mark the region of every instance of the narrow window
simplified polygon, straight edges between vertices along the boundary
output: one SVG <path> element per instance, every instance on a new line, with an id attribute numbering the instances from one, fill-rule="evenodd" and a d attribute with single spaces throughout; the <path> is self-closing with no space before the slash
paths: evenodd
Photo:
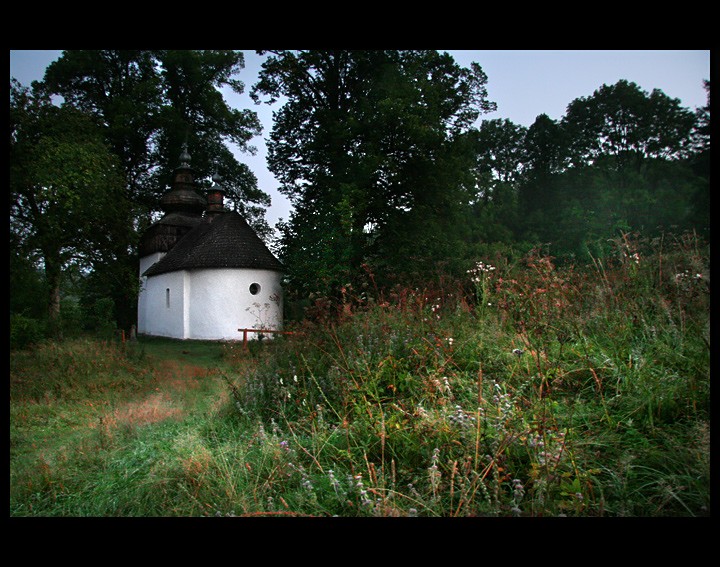
<path id="1" fill-rule="evenodd" d="M 261 288 L 260 284 L 256 283 L 252 283 L 249 288 L 249 290 L 252 295 L 256 295 L 260 292 Z"/>
<path id="2" fill-rule="evenodd" d="M 168 288 L 166 288 L 166 308 L 169 308 L 170 306 L 170 289 Z"/>

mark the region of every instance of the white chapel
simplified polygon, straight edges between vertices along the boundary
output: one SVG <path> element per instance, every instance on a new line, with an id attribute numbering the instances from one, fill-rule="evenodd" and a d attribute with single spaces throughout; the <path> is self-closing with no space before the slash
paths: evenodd
<path id="1" fill-rule="evenodd" d="M 241 215 L 224 207 L 224 193 L 217 176 L 206 198 L 196 191 L 186 147 L 180 157 L 180 166 L 175 170 L 171 189 L 161 198 L 161 206 L 165 214 L 143 234 L 140 244 L 140 293 L 138 299 L 138 334 L 183 339 L 210 340 L 243 340 L 243 332 L 239 329 L 280 330 L 283 322 L 282 265 Z M 246 338 L 257 338 L 261 333 L 250 332 Z"/>

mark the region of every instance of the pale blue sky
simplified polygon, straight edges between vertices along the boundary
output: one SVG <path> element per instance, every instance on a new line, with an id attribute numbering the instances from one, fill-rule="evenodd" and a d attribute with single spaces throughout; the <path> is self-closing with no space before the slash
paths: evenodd
<path id="1" fill-rule="evenodd" d="M 506 118 L 517 124 L 530 126 L 538 115 L 545 113 L 556 121 L 563 116 L 569 103 L 576 98 L 589 96 L 604 84 L 611 85 L 622 79 L 633 82 L 648 93 L 657 88 L 670 97 L 680 99 L 682 106 L 693 110 L 707 104 L 703 81 L 710 78 L 710 50 L 447 50 L 461 66 L 467 66 L 474 61 L 479 63 L 488 77 L 487 87 L 490 100 L 497 103 L 498 111 L 482 117 L 483 119 Z M 238 159 L 248 165 L 258 178 L 259 188 L 271 195 L 272 204 L 265 217 L 272 227 L 280 217 L 288 220 L 290 204 L 276 191 L 277 183 L 266 167 L 266 149 L 264 141 L 272 126 L 272 109 L 265 105 L 255 106 L 247 94 L 254 83 L 264 57 L 257 56 L 254 51 L 245 51 L 246 66 L 239 77 L 246 85 L 246 92 L 241 96 L 225 93 L 230 106 L 255 110 L 264 126 L 263 134 L 252 142 L 258 149 L 257 155 L 237 154 Z M 61 50 L 10 50 L 10 76 L 29 86 L 32 80 L 42 79 L 46 66 L 61 55 Z"/>

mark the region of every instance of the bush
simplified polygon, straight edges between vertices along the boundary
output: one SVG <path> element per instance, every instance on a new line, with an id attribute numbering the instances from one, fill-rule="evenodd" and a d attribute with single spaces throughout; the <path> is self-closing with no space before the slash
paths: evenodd
<path id="1" fill-rule="evenodd" d="M 23 349 L 38 343 L 46 338 L 46 325 L 44 321 L 25 316 L 21 314 L 12 314 L 10 318 L 10 349 Z"/>
<path id="2" fill-rule="evenodd" d="M 115 306 L 114 301 L 110 298 L 99 298 L 92 303 L 86 313 L 87 329 L 93 331 L 98 337 L 108 339 L 112 338 L 117 328 L 114 315 Z"/>

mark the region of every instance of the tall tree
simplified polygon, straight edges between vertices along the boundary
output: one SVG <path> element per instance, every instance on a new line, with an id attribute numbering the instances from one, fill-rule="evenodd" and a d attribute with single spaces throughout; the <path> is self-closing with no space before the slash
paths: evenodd
<path id="1" fill-rule="evenodd" d="M 258 100 L 265 94 L 271 102 L 283 95 L 287 101 L 277 113 L 269 144 L 269 168 L 281 182 L 280 189 L 296 207 L 283 235 L 284 253 L 297 289 L 310 292 L 320 274 L 326 274 L 328 287 L 355 276 L 363 262 L 377 260 L 407 267 L 409 257 L 431 259 L 441 253 L 434 249 L 446 247 L 454 228 L 451 214 L 457 203 L 467 202 L 472 153 L 465 135 L 479 114 L 492 108 L 485 89 L 486 78 L 477 64 L 470 69 L 459 68 L 449 55 L 431 51 L 274 51 L 263 66 L 260 77 L 251 94 Z"/>
<path id="2" fill-rule="evenodd" d="M 693 225 L 704 230 L 709 230 L 710 210 L 710 182 L 709 184 L 711 166 L 710 153 L 711 128 L 710 111 L 710 80 L 705 80 L 704 85 L 707 95 L 707 101 L 705 106 L 696 109 L 696 126 L 693 133 L 693 152 L 690 158 L 689 163 L 693 170 L 701 179 L 706 180 L 697 189 L 692 199 L 692 207 L 691 216 Z"/>
<path id="3" fill-rule="evenodd" d="M 500 186 L 517 186 L 523 176 L 528 159 L 527 150 L 524 144 L 527 134 L 527 128 L 513 123 L 507 119 L 484 120 L 474 137 L 475 141 L 476 166 L 475 170 L 477 199 L 486 202 Z"/>
<path id="4" fill-rule="evenodd" d="M 561 203 L 558 192 L 557 177 L 567 167 L 567 142 L 566 135 L 561 125 L 545 114 L 539 114 L 527 131 L 523 144 L 526 159 L 522 182 L 518 190 L 518 205 L 523 221 L 520 233 L 523 238 L 533 241 L 546 241 L 548 237 L 548 229 L 556 225 L 558 207 Z"/>
<path id="5" fill-rule="evenodd" d="M 106 128 L 105 135 L 110 147 L 120 160 L 126 175 L 128 196 L 134 202 L 149 205 L 156 196 L 148 194 L 148 187 L 154 166 L 152 142 L 158 128 L 157 118 L 162 105 L 162 88 L 156 65 L 156 59 L 150 50 L 71 50 L 63 52 L 61 57 L 47 67 L 43 81 L 32 84 L 47 94 L 61 96 L 64 104 L 98 117 Z"/>
<path id="6" fill-rule="evenodd" d="M 232 144 L 241 151 L 251 153 L 256 150 L 248 142 L 262 131 L 255 111 L 231 109 L 221 92 L 226 87 L 237 93 L 243 93 L 244 84 L 236 78 L 244 67 L 243 52 L 226 50 L 64 50 L 62 57 L 49 66 L 40 87 L 50 94 L 62 96 L 66 104 L 85 110 L 99 117 L 106 126 L 107 139 L 125 167 L 131 200 L 152 210 L 158 209 L 158 200 L 170 181 L 183 143 L 188 141 L 198 178 L 210 177 L 217 172 L 223 176 L 225 187 L 234 201 L 241 204 L 268 204 L 269 196 L 257 190 L 257 181 L 245 164 L 240 164 L 229 149 Z M 258 210 L 251 210 L 254 216 L 248 221 L 257 221 Z"/>
<path id="7" fill-rule="evenodd" d="M 589 164 L 602 156 L 613 156 L 617 168 L 628 166 L 639 167 L 644 158 L 676 159 L 686 156 L 690 146 L 690 135 L 695 122 L 694 114 L 681 106 L 679 99 L 672 99 L 658 89 L 654 89 L 650 94 L 640 89 L 636 83 L 620 80 L 614 85 L 603 85 L 589 97 L 580 97 L 569 104 L 562 124 L 571 141 L 570 154 L 574 165 Z"/>
<path id="8" fill-rule="evenodd" d="M 164 96 L 163 103 L 158 116 L 158 129 L 156 133 L 153 160 L 157 167 L 155 179 L 163 188 L 169 184 L 183 143 L 188 142 L 192 156 L 192 165 L 198 179 L 208 185 L 213 174 L 217 173 L 221 175 L 228 198 L 234 206 L 263 237 L 271 231 L 264 218 L 266 207 L 270 205 L 270 196 L 258 189 L 256 176 L 245 163 L 239 162 L 231 149 L 233 147 L 244 153 L 253 154 L 257 151 L 249 142 L 263 131 L 256 112 L 250 110 L 230 108 L 221 91 L 226 88 L 237 94 L 244 93 L 244 83 L 237 78 L 244 67 L 244 56 L 242 52 L 226 50 L 161 50 L 155 52 Z"/>
<path id="9" fill-rule="evenodd" d="M 642 230 L 649 235 L 659 227 L 683 226 L 688 222 L 687 211 L 691 194 L 698 189 L 698 181 L 683 163 L 692 148 L 692 136 L 695 120 L 693 113 L 681 107 L 679 100 L 670 98 L 657 89 L 649 93 L 643 91 L 634 83 L 622 80 L 614 85 L 604 85 L 588 97 L 580 97 L 569 104 L 565 115 L 559 123 L 541 115 L 529 129 L 526 142 L 529 151 L 528 176 L 521 190 L 526 237 L 554 243 L 557 252 L 569 253 L 581 250 L 587 240 L 604 241 L 619 230 Z"/>
<path id="10" fill-rule="evenodd" d="M 38 253 L 45 275 L 49 292 L 47 303 L 50 323 L 57 331 L 60 312 L 60 286 L 64 267 L 73 263 L 88 269 L 106 261 L 119 242 L 127 248 L 131 243 L 128 230 L 117 221 L 125 218 L 129 204 L 124 193 L 123 177 L 119 161 L 106 144 L 102 127 L 89 115 L 78 109 L 54 106 L 46 96 L 33 94 L 15 81 L 10 83 L 10 212 L 11 246 L 29 256 Z"/>
<path id="11" fill-rule="evenodd" d="M 223 87 L 241 93 L 244 87 L 237 77 L 244 65 L 243 53 L 237 51 L 155 50 L 68 50 L 48 67 L 43 81 L 33 84 L 47 95 L 60 95 L 64 105 L 91 113 L 103 124 L 105 138 L 122 165 L 127 199 L 133 206 L 121 221 L 131 231 L 141 231 L 159 210 L 159 199 L 167 189 L 183 143 L 188 142 L 193 158 L 192 164 L 200 184 L 210 185 L 210 177 L 217 172 L 223 177 L 228 197 L 262 235 L 267 236 L 270 230 L 264 217 L 265 208 L 270 202 L 269 195 L 257 189 L 257 179 L 245 164 L 240 163 L 230 149 L 233 145 L 242 151 L 254 152 L 248 141 L 262 130 L 255 112 L 232 110 L 222 96 Z M 127 329 L 136 317 L 135 289 L 126 287 L 127 274 L 137 271 L 136 249 L 120 241 L 114 253 L 115 261 L 104 270 L 118 309 L 118 322 Z"/>
<path id="12" fill-rule="evenodd" d="M 527 166 L 527 152 L 524 144 L 527 133 L 527 128 L 513 123 L 507 119 L 482 120 L 478 130 L 471 133 L 475 156 L 473 197 L 471 201 L 472 215 L 466 223 L 472 225 L 472 240 L 478 244 L 512 240 L 518 221 L 518 190 Z"/>
<path id="13" fill-rule="evenodd" d="M 642 229 L 649 234 L 660 226 L 681 225 L 685 223 L 689 197 L 697 183 L 683 162 L 690 155 L 696 118 L 694 113 L 680 105 L 680 100 L 671 98 L 657 88 L 648 94 L 632 82 L 622 80 L 613 85 L 604 85 L 595 91 L 592 96 L 578 98 L 570 103 L 561 123 L 570 141 L 570 157 L 575 167 L 590 167 L 596 170 L 592 201 L 604 204 L 596 209 L 603 212 L 606 231 L 619 227 Z"/>

